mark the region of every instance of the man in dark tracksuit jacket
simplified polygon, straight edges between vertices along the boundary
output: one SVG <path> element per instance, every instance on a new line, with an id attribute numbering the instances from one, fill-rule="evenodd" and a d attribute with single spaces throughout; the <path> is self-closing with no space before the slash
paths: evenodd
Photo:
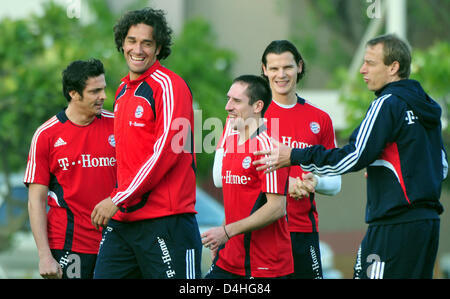
<path id="1" fill-rule="evenodd" d="M 354 271 L 354 278 L 432 278 L 439 240 L 439 216 L 444 210 L 439 201 L 442 181 L 447 175 L 448 165 L 441 134 L 441 107 L 428 96 L 417 81 L 409 80 L 410 58 L 405 60 L 403 56 L 408 56 L 409 50 L 404 43 L 392 35 L 385 35 L 369 41 L 361 72 L 370 90 L 373 90 L 378 98 L 372 103 L 363 121 L 350 137 L 349 144 L 341 148 L 326 150 L 321 146 L 315 146 L 305 149 L 288 149 L 280 145 L 276 164 L 269 159 L 262 159 L 260 163 L 270 162 L 264 168 L 271 167 L 275 169 L 286 165 L 282 164 L 300 165 L 303 169 L 321 175 L 336 175 L 360 170 L 367 167 L 367 193 L 366 220 L 369 226 L 358 253 Z"/>

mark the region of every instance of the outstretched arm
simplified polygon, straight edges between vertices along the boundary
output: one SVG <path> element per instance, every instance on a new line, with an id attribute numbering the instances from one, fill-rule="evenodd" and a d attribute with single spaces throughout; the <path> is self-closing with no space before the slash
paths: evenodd
<path id="1" fill-rule="evenodd" d="M 285 145 L 272 141 L 275 146 L 272 150 L 267 150 L 256 152 L 255 155 L 270 155 L 253 163 L 258 166 L 257 170 L 265 170 L 265 172 L 270 172 L 279 168 L 293 165 L 297 165 L 301 166 L 303 170 L 322 175 L 339 175 L 350 172 L 359 170 L 368 166 L 380 156 L 387 143 L 392 142 L 396 133 L 398 118 L 393 117 L 396 113 L 395 101 L 389 101 L 390 94 L 381 97 L 373 102 L 361 124 L 353 131 L 348 144 L 341 148 L 326 149 L 323 145 L 316 145 L 303 149 L 291 149 Z"/>

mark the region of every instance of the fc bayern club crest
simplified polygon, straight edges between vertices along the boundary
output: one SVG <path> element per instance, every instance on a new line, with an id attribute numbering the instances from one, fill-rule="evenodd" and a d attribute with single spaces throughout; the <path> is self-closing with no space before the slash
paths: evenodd
<path id="1" fill-rule="evenodd" d="M 245 169 L 248 169 L 251 165 L 251 158 L 252 157 L 248 156 L 244 158 L 242 163 L 242 167 Z"/>
<path id="2" fill-rule="evenodd" d="M 139 107 L 138 105 L 135 112 L 135 116 L 136 118 L 140 118 L 142 117 L 144 112 L 144 108 L 143 107 L 139 105 Z"/>
<path id="3" fill-rule="evenodd" d="M 320 125 L 316 122 L 312 122 L 310 123 L 310 127 L 311 131 L 315 134 L 318 134 L 320 131 Z"/>
<path id="4" fill-rule="evenodd" d="M 114 135 L 110 135 L 108 138 L 108 140 L 109 144 L 113 147 L 115 147 L 115 143 L 116 145 Z"/>

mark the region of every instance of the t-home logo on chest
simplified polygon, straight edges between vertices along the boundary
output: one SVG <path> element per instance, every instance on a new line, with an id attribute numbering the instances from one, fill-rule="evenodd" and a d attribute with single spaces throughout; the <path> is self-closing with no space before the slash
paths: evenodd
<path id="1" fill-rule="evenodd" d="M 227 170 L 225 176 L 222 178 L 225 180 L 225 184 L 237 184 L 246 185 L 251 179 L 251 178 L 244 175 L 233 175 L 231 171 L 229 170 Z"/>
<path id="2" fill-rule="evenodd" d="M 305 142 L 302 142 L 297 140 L 293 140 L 293 138 L 289 136 L 281 136 L 282 138 L 282 143 L 292 148 L 297 148 L 302 149 L 307 148 L 312 146 L 312 145 Z"/>
<path id="3" fill-rule="evenodd" d="M 76 161 L 69 161 L 68 157 L 64 158 L 58 159 L 59 166 L 64 170 L 68 170 L 71 166 L 74 166 L 79 165 L 84 168 L 108 167 L 112 167 L 116 165 L 116 161 L 115 157 L 91 157 L 91 154 L 82 154 L 80 158 Z"/>

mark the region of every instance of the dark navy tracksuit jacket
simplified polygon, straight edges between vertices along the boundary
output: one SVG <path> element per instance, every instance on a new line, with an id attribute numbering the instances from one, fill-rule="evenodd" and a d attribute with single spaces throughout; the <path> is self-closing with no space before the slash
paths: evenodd
<path id="1" fill-rule="evenodd" d="M 341 148 L 327 150 L 322 146 L 318 145 L 305 149 L 293 149 L 291 156 L 291 165 L 299 165 L 305 170 L 321 175 L 337 175 L 360 170 L 367 167 L 367 195 L 366 222 L 370 224 L 399 223 L 415 220 L 439 218 L 444 209 L 439 201 L 441 190 L 441 184 L 447 173 L 447 159 L 443 144 L 441 132 L 441 107 L 427 95 L 418 82 L 413 80 L 401 80 L 388 84 L 376 93 L 377 99 L 373 101 L 363 121 L 350 137 L 349 144 Z"/>

